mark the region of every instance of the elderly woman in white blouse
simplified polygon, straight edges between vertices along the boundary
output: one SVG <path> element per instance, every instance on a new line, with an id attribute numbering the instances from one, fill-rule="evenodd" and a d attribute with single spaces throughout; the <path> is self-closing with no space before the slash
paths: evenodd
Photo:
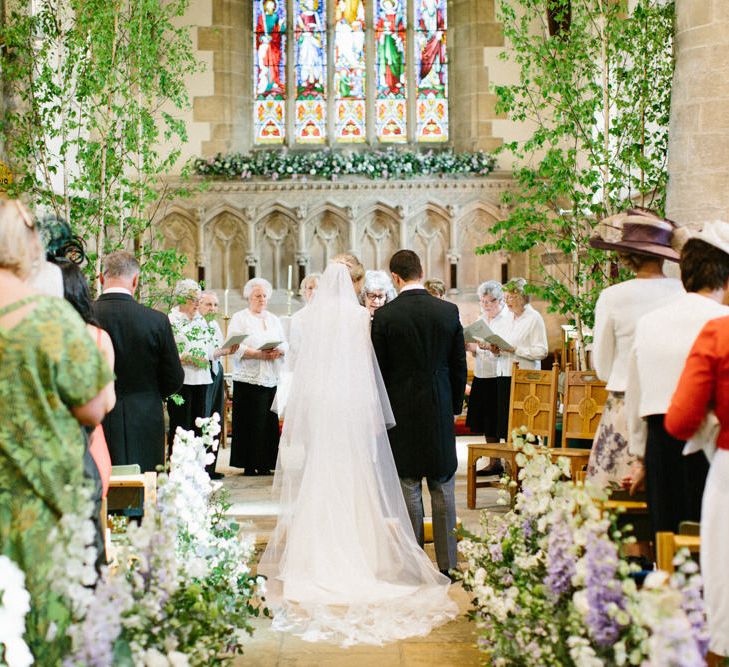
<path id="1" fill-rule="evenodd" d="M 201 289 L 196 281 L 189 279 L 178 281 L 174 290 L 174 296 L 178 303 L 168 314 L 184 371 L 184 383 L 179 392 L 184 401 L 179 405 L 169 398 L 167 404 L 169 419 L 169 444 L 174 443 L 174 435 L 178 426 L 186 430 L 198 430 L 194 423 L 197 418 L 207 416 L 207 391 L 212 382 L 210 363 L 215 357 L 216 344 L 206 321 L 199 312 Z"/>
<path id="2" fill-rule="evenodd" d="M 616 251 L 623 264 L 635 273 L 635 277 L 602 290 L 596 305 L 592 358 L 595 370 L 599 378 L 607 383 L 608 397 L 594 439 L 587 472 L 587 479 L 600 487 L 611 485 L 622 485 L 624 479 L 629 478 L 636 457 L 630 453 L 628 446 L 628 429 L 624 398 L 628 377 L 629 358 L 638 321 L 647 313 L 671 302 L 685 292 L 680 280 L 667 278 L 663 272 L 664 259 L 678 261 L 679 255 L 671 246 L 674 228 L 673 224 L 644 209 L 633 209 L 604 221 L 606 231 L 616 228 L 620 229 L 620 240 L 612 241 L 599 237 L 591 239 L 591 245 L 597 248 Z"/>
<path id="3" fill-rule="evenodd" d="M 483 433 L 488 441 L 497 441 L 507 436 L 509 394 L 509 383 L 501 383 L 501 388 L 506 388 L 506 395 L 500 397 L 497 382 L 497 358 L 487 343 L 469 343 L 465 346 L 474 358 L 474 376 L 469 397 L 466 424 L 472 433 Z M 477 291 L 482 312 L 480 317 L 495 334 L 504 337 L 510 329 L 513 318 L 510 310 L 506 307 L 502 286 L 499 282 L 491 280 L 481 284 Z"/>
<path id="4" fill-rule="evenodd" d="M 272 291 L 272 286 L 266 279 L 254 278 L 246 283 L 242 294 L 249 304 L 248 308 L 234 314 L 229 325 L 229 334 L 243 334 L 247 336 L 234 356 L 233 373 L 233 395 L 232 436 L 230 466 L 244 468 L 244 475 L 268 475 L 275 466 L 278 450 L 279 434 L 278 417 L 271 409 L 284 365 L 284 357 L 288 350 L 282 325 L 278 317 L 268 312 L 267 307 Z"/>
<path id="5" fill-rule="evenodd" d="M 501 429 L 499 437 L 506 437 L 501 435 L 508 426 L 508 416 L 512 370 L 514 362 L 522 369 L 541 369 L 541 360 L 547 356 L 548 348 L 546 329 L 543 318 L 529 303 L 529 296 L 526 292 L 527 281 L 522 278 L 513 278 L 503 286 L 504 299 L 510 314 L 502 329 L 499 325 L 495 331 L 512 346 L 510 350 L 502 350 L 492 344 L 487 348 L 494 354 L 496 361 L 496 376 Z"/>

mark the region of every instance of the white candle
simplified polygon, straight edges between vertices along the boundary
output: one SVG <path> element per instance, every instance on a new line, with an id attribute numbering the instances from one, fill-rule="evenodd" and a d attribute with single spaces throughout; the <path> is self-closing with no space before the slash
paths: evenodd
<path id="1" fill-rule="evenodd" d="M 288 265 L 288 275 L 287 290 L 290 292 L 292 289 L 292 265 Z"/>
<path id="2" fill-rule="evenodd" d="M 224 291 L 224 316 L 228 318 L 229 312 L 229 305 L 228 301 L 229 289 L 226 288 Z"/>

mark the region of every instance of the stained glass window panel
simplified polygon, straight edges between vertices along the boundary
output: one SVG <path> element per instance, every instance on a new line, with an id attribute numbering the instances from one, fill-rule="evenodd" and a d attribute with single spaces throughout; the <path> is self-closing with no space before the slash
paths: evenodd
<path id="1" fill-rule="evenodd" d="M 313 144 L 326 142 L 326 11 L 325 0 L 295 0 L 295 25 L 294 30 L 296 75 L 295 122 L 295 138 L 298 143 Z"/>
<path id="2" fill-rule="evenodd" d="M 284 0 L 253 0 L 254 37 L 254 117 L 255 139 L 257 143 L 279 144 L 284 142 L 286 125 L 285 116 L 286 77 L 285 66 L 286 40 L 286 6 Z"/>
<path id="3" fill-rule="evenodd" d="M 382 142 L 407 142 L 407 119 L 406 49 L 407 11 L 406 0 L 378 0 L 376 10 L 376 23 L 375 27 L 377 92 L 375 101 L 376 133 L 378 140 Z"/>
<path id="4" fill-rule="evenodd" d="M 446 7 L 446 0 L 419 0 L 416 9 L 416 41 L 415 48 L 417 88 L 416 99 L 416 141 L 447 141 L 448 137 L 447 70 L 446 43 L 447 18 Z"/>
<path id="5" fill-rule="evenodd" d="M 334 81 L 335 95 L 335 137 L 338 142 L 362 142 L 366 140 L 365 115 L 365 83 L 366 79 L 365 44 L 365 9 L 363 0 L 337 0 L 335 15 L 334 55 L 335 63 Z"/>

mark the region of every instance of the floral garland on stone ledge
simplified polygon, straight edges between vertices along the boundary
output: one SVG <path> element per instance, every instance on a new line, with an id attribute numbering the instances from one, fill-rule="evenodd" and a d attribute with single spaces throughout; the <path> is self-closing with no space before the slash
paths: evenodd
<path id="1" fill-rule="evenodd" d="M 464 588 L 473 594 L 471 617 L 479 625 L 479 648 L 488 655 L 490 664 L 499 665 L 595 667 L 621 665 L 692 667 L 705 664 L 703 658 L 709 646 L 697 565 L 683 552 L 676 557 L 677 572 L 672 576 L 660 571 L 649 574 L 641 589 L 631 575 L 639 568 L 620 558 L 621 546 L 635 540 L 619 531 L 615 517 L 599 507 L 605 495 L 593 488 L 559 480 L 569 476 L 569 463 L 565 457 L 555 462 L 536 445 L 536 438 L 523 427 L 511 435 L 520 452 L 517 456 L 521 486 L 513 508 L 506 515 L 482 514 L 483 536 L 467 534 L 459 545 L 469 564 L 463 575 Z"/>
<path id="2" fill-rule="evenodd" d="M 275 180 L 282 179 L 305 180 L 312 178 L 336 181 L 338 177 L 353 175 L 374 179 L 405 179 L 427 176 L 486 176 L 494 170 L 495 158 L 489 154 L 481 151 L 456 153 L 450 150 L 417 152 L 408 150 L 387 149 L 362 152 L 345 152 L 328 150 L 314 151 L 262 150 L 244 154 L 217 155 L 211 159 L 198 158 L 193 161 L 193 170 L 197 175 L 233 179 L 249 180 L 259 177 Z"/>
<path id="3" fill-rule="evenodd" d="M 91 504 L 86 500 L 81 515 L 65 514 L 49 537 L 56 569 L 49 574 L 49 584 L 63 604 L 54 611 L 53 626 L 63 654 L 62 667 L 134 667 L 190 667 L 226 664 L 243 652 L 244 633 L 252 634 L 251 618 L 259 615 L 265 590 L 263 577 L 253 577 L 248 564 L 254 551 L 252 543 L 240 540 L 238 526 L 224 517 L 229 505 L 223 496 L 215 491 L 204 468 L 214 457 L 209 451 L 220 431 L 219 417 L 197 421 L 203 436 L 178 429 L 168 475 L 158 476 L 158 504 L 147 508 L 141 525 L 129 525 L 126 542 L 117 552 L 115 562 L 98 576 L 94 567 L 93 527 L 90 521 L 79 516 L 91 516 Z M 25 667 L 33 662 L 22 640 L 28 603 L 22 577 L 13 564 L 0 561 L 0 571 L 6 583 L 0 587 L 0 665 L 4 657 L 10 667 Z"/>

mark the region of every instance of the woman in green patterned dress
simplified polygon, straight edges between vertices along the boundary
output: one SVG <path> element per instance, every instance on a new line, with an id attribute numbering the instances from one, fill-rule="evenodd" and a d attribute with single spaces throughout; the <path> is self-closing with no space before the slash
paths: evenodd
<path id="1" fill-rule="evenodd" d="M 54 593 L 49 590 L 48 574 L 52 552 L 48 545 L 48 535 L 65 512 L 74 512 L 84 479 L 82 460 L 86 442 L 80 425 L 95 426 L 104 416 L 108 404 L 102 390 L 113 380 L 113 374 L 74 309 L 62 299 L 40 295 L 25 282 L 42 261 L 42 246 L 35 222 L 20 201 L 0 201 L 0 552 L 15 561 L 25 573 L 27 588 L 31 595 L 31 611 L 26 619 L 26 639 L 39 665 L 57 665 L 67 639 L 64 633 L 67 618 Z"/>

